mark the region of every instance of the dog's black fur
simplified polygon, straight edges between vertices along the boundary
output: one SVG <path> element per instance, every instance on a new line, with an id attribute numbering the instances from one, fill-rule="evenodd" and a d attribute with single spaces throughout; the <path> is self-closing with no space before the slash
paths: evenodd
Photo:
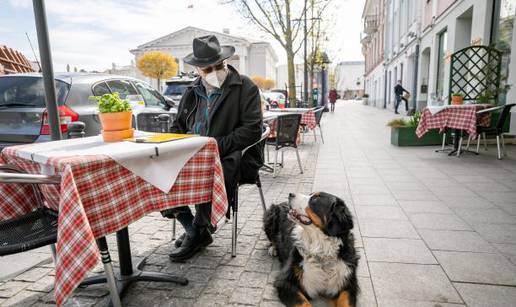
<path id="1" fill-rule="evenodd" d="M 304 225 L 289 215 L 290 207 L 289 202 L 285 202 L 278 205 L 271 205 L 264 216 L 264 229 L 268 238 L 277 252 L 282 269 L 274 284 L 278 292 L 280 300 L 287 306 L 310 306 L 309 300 L 312 299 L 304 288 L 303 279 L 307 273 L 303 271 L 304 258 L 303 252 L 298 249 L 299 243 L 293 234 L 294 227 L 316 227 L 323 233 L 322 238 L 333 237 L 340 239 L 340 247 L 336 248 L 336 261 L 342 261 L 347 267 L 349 273 L 336 293 L 331 294 L 325 293 L 318 293 L 317 295 L 333 302 L 335 306 L 356 306 L 356 301 L 359 289 L 356 273 L 359 258 L 354 247 L 354 238 L 351 232 L 353 225 L 352 217 L 343 200 L 328 193 L 315 193 L 310 196 L 307 207 L 313 221 L 311 225 Z M 342 301 L 339 296 L 346 296 Z M 309 256 L 313 258 L 317 262 L 317 257 Z M 317 231 L 313 229 L 309 231 Z"/>

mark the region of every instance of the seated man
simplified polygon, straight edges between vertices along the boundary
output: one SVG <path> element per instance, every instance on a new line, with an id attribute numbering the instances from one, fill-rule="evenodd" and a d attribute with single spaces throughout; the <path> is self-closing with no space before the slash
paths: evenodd
<path id="1" fill-rule="evenodd" d="M 249 78 L 240 74 L 232 67 L 224 62 L 235 53 L 235 48 L 231 46 L 221 46 L 215 36 L 211 35 L 193 39 L 193 53 L 184 58 L 185 62 L 196 67 L 199 77 L 184 93 L 178 108 L 178 113 L 170 131 L 177 133 L 189 133 L 212 137 L 217 141 L 223 169 L 227 196 L 229 202 L 233 201 L 236 188 L 241 174 L 256 172 L 263 164 L 263 158 L 261 152 L 258 148 L 253 148 L 246 152 L 245 156 L 241 159 L 241 151 L 259 140 L 261 136 L 262 118 L 259 90 Z M 181 223 L 185 230 L 185 234 L 176 241 L 176 248 L 170 255 L 171 261 L 183 261 L 193 256 L 200 250 L 213 242 L 210 231 L 211 202 L 196 206 L 195 218 L 188 206 L 166 210 L 161 213 L 166 217 L 175 217 Z"/>

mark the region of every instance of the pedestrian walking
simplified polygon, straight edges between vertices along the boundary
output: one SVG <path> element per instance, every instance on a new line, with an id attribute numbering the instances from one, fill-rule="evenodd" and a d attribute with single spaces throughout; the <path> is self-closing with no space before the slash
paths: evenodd
<path id="1" fill-rule="evenodd" d="M 337 100 L 338 95 L 336 89 L 334 88 L 332 88 L 329 93 L 329 96 L 328 96 L 331 107 L 331 112 L 334 112 L 335 108 L 335 104 Z"/>
<path id="2" fill-rule="evenodd" d="M 402 83 L 401 80 L 398 80 L 398 81 L 395 87 L 394 86 L 395 100 L 396 98 L 395 107 L 395 114 L 399 114 L 398 110 L 399 104 L 401 103 L 401 99 L 405 101 L 405 108 L 408 113 L 408 99 L 403 94 L 405 91 L 410 97 L 410 92 L 409 92 L 400 84 Z"/>

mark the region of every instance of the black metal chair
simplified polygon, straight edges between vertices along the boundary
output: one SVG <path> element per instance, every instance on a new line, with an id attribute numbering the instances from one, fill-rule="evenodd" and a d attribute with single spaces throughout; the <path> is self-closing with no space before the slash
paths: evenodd
<path id="1" fill-rule="evenodd" d="M 236 251 L 238 231 L 237 225 L 238 217 L 239 188 L 240 186 L 248 184 L 256 185 L 258 188 L 262 205 L 263 210 L 264 214 L 267 208 L 262 188 L 259 172 L 256 172 L 256 177 L 252 176 L 255 178 L 250 177 L 242 176 L 238 185 L 235 192 L 235 197 L 234 201 L 230 205 L 230 210 L 232 210 L 232 257 L 236 257 Z M 244 157 L 247 151 L 252 147 L 259 146 L 263 149 L 263 146 L 265 146 L 265 142 L 270 134 L 271 130 L 268 126 L 265 126 L 265 130 L 262 134 L 260 140 L 253 144 L 254 145 L 249 146 L 242 151 L 242 157 Z M 260 151 L 263 152 L 263 150 Z"/>
<path id="2" fill-rule="evenodd" d="M 503 127 L 510 114 L 510 109 L 516 105 L 516 103 L 508 104 L 503 106 L 495 107 L 479 111 L 477 114 L 482 114 L 496 111 L 501 109 L 501 111 L 498 120 L 495 125 L 488 127 L 477 126 L 477 145 L 476 152 L 479 153 L 480 141 L 481 135 L 484 139 L 484 144 L 485 150 L 487 150 L 486 139 L 486 135 L 492 135 L 496 136 L 497 145 L 497 149 L 498 159 L 502 159 L 502 157 L 506 155 Z"/>
<path id="3" fill-rule="evenodd" d="M 238 184 L 236 188 L 234 201 L 229 203 L 227 218 L 231 216 L 232 222 L 232 257 L 236 257 L 237 235 L 238 227 L 237 229 L 238 217 L 238 191 L 240 186 L 248 184 L 252 184 L 257 186 L 259 191 L 262 206 L 264 213 L 266 210 L 266 204 L 262 188 L 261 180 L 260 179 L 258 171 L 255 177 L 249 177 L 243 176 Z M 241 154 L 243 157 L 249 149 L 255 146 L 260 146 L 263 148 L 265 141 L 269 135 L 271 131 L 269 126 L 265 125 L 265 130 L 262 134 L 260 140 L 244 149 Z M 172 240 L 175 240 L 176 232 L 176 221 L 173 217 L 172 233 L 173 232 Z M 226 219 L 226 223 L 229 221 Z"/>
<path id="4" fill-rule="evenodd" d="M 324 144 L 324 140 L 322 128 L 320 123 L 324 112 L 324 107 L 321 107 L 315 110 L 314 111 L 315 114 L 317 127 L 319 128 L 321 139 L 323 144 Z M 316 130 L 314 127 L 314 140 L 317 141 L 316 134 Z"/>
<path id="5" fill-rule="evenodd" d="M 273 168 L 273 177 L 276 177 L 276 170 L 278 162 L 278 154 L 282 149 L 290 147 L 294 148 L 296 152 L 298 163 L 300 169 L 300 173 L 303 173 L 303 170 L 299 153 L 297 145 L 297 141 L 301 118 L 301 114 L 289 114 L 279 116 L 276 121 L 276 136 L 266 140 L 266 145 L 270 146 L 274 146 L 275 154 L 275 158 Z M 283 151 L 282 154 L 282 161 L 281 165 L 283 166 Z M 267 149 L 267 158 L 268 156 L 268 147 Z"/>

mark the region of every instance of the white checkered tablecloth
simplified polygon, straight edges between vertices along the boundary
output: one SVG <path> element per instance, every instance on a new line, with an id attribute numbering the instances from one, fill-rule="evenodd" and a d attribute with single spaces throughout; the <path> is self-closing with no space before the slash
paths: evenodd
<path id="1" fill-rule="evenodd" d="M 62 177 L 61 186 L 41 185 L 46 205 L 59 212 L 58 225 L 57 258 L 55 284 L 55 294 L 57 305 L 62 305 L 84 278 L 87 272 L 95 266 L 100 257 L 95 239 L 120 230 L 149 213 L 180 206 L 212 202 L 212 223 L 216 224 L 226 213 L 228 205 L 223 174 L 216 141 L 212 138 L 182 168 L 170 192 L 165 193 L 132 173 L 106 156 L 80 156 L 49 159 L 47 166 L 53 168 Z M 29 185 L 9 184 L 0 184 L 0 220 L 5 220 L 33 211 L 35 204 L 35 197 Z M 41 166 L 34 162 L 19 158 L 16 151 L 29 145 L 7 147 L 0 153 L 0 163 L 14 165 L 34 174 L 41 173 Z"/>
<path id="2" fill-rule="evenodd" d="M 474 104 L 469 105 L 449 106 L 437 113 L 432 115 L 429 109 L 425 108 L 418 126 L 416 130 L 416 135 L 420 138 L 429 130 L 438 128 L 441 132 L 446 128 L 458 129 L 466 131 L 469 135 L 474 137 L 476 134 L 476 129 L 477 125 L 484 126 L 490 126 L 491 117 L 489 113 L 483 114 L 477 116 L 476 111 L 490 107 L 492 105 L 484 104 Z"/>

